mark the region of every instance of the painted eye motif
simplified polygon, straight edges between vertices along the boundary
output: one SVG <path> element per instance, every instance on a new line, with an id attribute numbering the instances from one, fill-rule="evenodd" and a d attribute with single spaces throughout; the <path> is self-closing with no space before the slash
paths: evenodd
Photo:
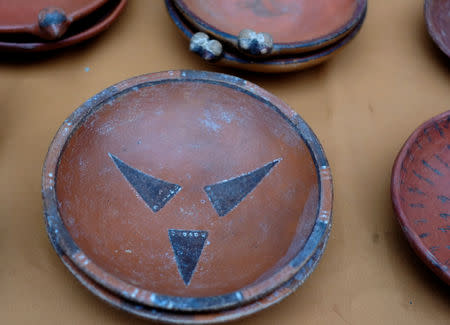
<path id="1" fill-rule="evenodd" d="M 158 179 L 128 165 L 117 157 L 110 153 L 108 153 L 110 157 L 123 176 L 131 185 L 137 193 L 151 210 L 156 213 L 165 206 L 165 204 L 177 194 L 182 188 L 181 186 Z"/>
<path id="2" fill-rule="evenodd" d="M 269 174 L 273 167 L 279 163 L 282 159 L 280 158 L 266 164 L 262 167 L 245 174 L 226 180 L 217 183 L 212 185 L 205 186 L 204 189 L 208 197 L 214 208 L 220 217 L 223 217 L 240 204 L 240 203 L 248 194 L 252 192 L 265 176 Z"/>

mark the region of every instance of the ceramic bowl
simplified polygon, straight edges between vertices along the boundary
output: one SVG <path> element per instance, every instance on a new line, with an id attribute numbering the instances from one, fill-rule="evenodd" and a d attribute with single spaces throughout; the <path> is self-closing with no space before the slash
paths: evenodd
<path id="1" fill-rule="evenodd" d="M 391 189 L 393 204 L 400 224 L 409 242 L 416 253 L 441 279 L 450 285 L 450 144 L 450 111 L 447 111 L 422 124 L 408 139 L 402 148 L 395 162 L 392 174 Z"/>
<path id="2" fill-rule="evenodd" d="M 349 34 L 339 41 L 335 43 L 318 50 L 307 53 L 291 56 L 268 58 L 261 60 L 250 59 L 242 56 L 235 52 L 230 52 L 224 51 L 222 57 L 210 63 L 222 66 L 258 72 L 273 73 L 296 71 L 312 67 L 320 64 L 331 58 L 347 45 L 359 32 L 364 22 L 366 11 L 364 11 L 360 21 Z M 178 11 L 172 0 L 165 0 L 168 12 L 172 20 L 187 39 L 191 39 L 196 31 L 182 16 Z"/>
<path id="3" fill-rule="evenodd" d="M 425 14 L 425 18 L 429 34 L 441 50 L 450 58 L 450 0 L 426 0 L 424 8 Z"/>
<path id="4" fill-rule="evenodd" d="M 95 11 L 71 24 L 67 32 L 62 39 L 46 42 L 38 40 L 34 37 L 22 34 L 20 37 L 14 34 L 7 35 L 3 34 L 0 35 L 0 51 L 7 52 L 19 52 L 23 53 L 34 52 L 43 52 L 63 48 L 74 45 L 91 38 L 106 30 L 119 16 L 125 8 L 127 0 L 111 0 Z"/>
<path id="5" fill-rule="evenodd" d="M 312 131 L 300 117 L 277 98 L 247 81 L 226 75 L 194 71 L 173 71 L 137 77 L 112 86 L 85 103 L 64 122 L 49 149 L 43 172 L 43 192 L 47 229 L 51 240 L 60 256 L 69 259 L 77 271 L 118 297 L 147 307 L 174 313 L 209 313 L 240 308 L 262 300 L 294 278 L 309 263 L 313 263 L 305 270 L 312 270 L 322 251 L 330 230 L 332 195 L 331 175 L 323 150 Z M 309 271 L 297 279 L 300 283 Z"/>
<path id="6" fill-rule="evenodd" d="M 313 51 L 325 47 L 342 39 L 354 29 L 361 21 L 367 6 L 367 0 L 336 0 L 332 1 L 320 0 L 283 0 L 279 1 L 229 0 L 208 1 L 200 0 L 172 0 L 181 14 L 190 24 L 194 30 L 204 32 L 214 38 L 239 50 L 239 35 L 242 30 L 249 29 L 258 32 L 268 33 L 273 40 L 273 48 L 266 56 L 289 55 Z"/>
<path id="7" fill-rule="evenodd" d="M 51 1 L 47 0 L 16 0 L 12 1 L 8 0 L 0 0 L 0 34 L 19 34 L 30 34 L 38 37 L 42 39 L 51 39 L 53 40 L 61 38 L 70 25 L 76 21 L 90 14 L 102 6 L 106 4 L 108 0 L 55 0 Z"/>

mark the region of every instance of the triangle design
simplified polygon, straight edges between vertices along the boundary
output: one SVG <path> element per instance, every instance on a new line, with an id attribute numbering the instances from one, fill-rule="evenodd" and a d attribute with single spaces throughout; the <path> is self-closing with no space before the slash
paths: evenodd
<path id="1" fill-rule="evenodd" d="M 208 231 L 184 230 L 179 230 L 169 229 L 169 239 L 171 243 L 178 269 L 179 272 L 186 286 L 190 286 L 189 285 L 203 250 L 205 242 L 208 236 Z"/>
<path id="2" fill-rule="evenodd" d="M 224 216 L 236 207 L 248 194 L 252 192 L 265 176 L 267 176 L 274 166 L 280 162 L 281 158 L 273 161 L 256 170 L 250 172 L 228 180 L 222 181 L 213 185 L 209 185 L 204 188 L 205 191 L 214 208 L 220 217 Z"/>
<path id="3" fill-rule="evenodd" d="M 137 193 L 151 210 L 156 213 L 172 198 L 181 190 L 181 186 L 158 179 L 146 174 L 141 171 L 130 166 L 115 156 L 109 153 L 109 155 L 123 176 L 131 185 Z"/>

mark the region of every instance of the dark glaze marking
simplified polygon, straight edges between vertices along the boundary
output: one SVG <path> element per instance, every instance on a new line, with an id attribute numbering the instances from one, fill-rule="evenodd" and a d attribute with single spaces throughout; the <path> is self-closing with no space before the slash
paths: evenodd
<path id="1" fill-rule="evenodd" d="M 243 175 L 216 183 L 216 184 L 205 186 L 204 189 L 214 208 L 220 217 L 224 216 L 232 210 L 253 190 L 272 169 L 277 164 L 282 160 L 278 159 L 267 164 L 260 168 Z"/>
<path id="2" fill-rule="evenodd" d="M 124 177 L 130 184 L 134 188 L 137 193 L 151 210 L 156 213 L 172 198 L 181 190 L 181 186 L 158 179 L 144 173 L 128 165 L 114 155 L 109 154 L 114 163 Z"/>
<path id="3" fill-rule="evenodd" d="M 168 233 L 175 257 L 175 258 L 179 272 L 186 286 L 189 286 L 192 276 L 193 275 L 204 247 L 205 242 L 208 236 L 208 232 L 204 231 L 190 230 L 178 230 L 170 229 Z"/>

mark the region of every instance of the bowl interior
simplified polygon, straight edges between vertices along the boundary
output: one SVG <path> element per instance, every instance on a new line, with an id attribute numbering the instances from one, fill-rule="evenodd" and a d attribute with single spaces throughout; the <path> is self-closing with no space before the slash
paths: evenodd
<path id="1" fill-rule="evenodd" d="M 448 112 L 437 120 L 433 120 L 417 130 L 409 140 L 402 151 L 402 159 L 398 162 L 400 171 L 395 191 L 399 193 L 398 208 L 401 221 L 415 241 L 415 249 L 421 251 L 422 255 L 430 262 L 441 265 L 444 270 L 450 265 L 450 169 L 450 113 Z"/>
<path id="2" fill-rule="evenodd" d="M 93 110 L 72 133 L 60 156 L 55 181 L 59 213 L 72 238 L 90 260 L 111 275 L 139 288 L 164 295 L 184 297 L 203 297 L 223 295 L 267 280 L 294 258 L 305 244 L 317 218 L 319 199 L 318 171 L 308 147 L 285 115 L 265 101 L 237 88 L 216 83 L 196 80 L 172 81 L 138 85 L 125 90 Z"/>
<path id="3" fill-rule="evenodd" d="M 309 1 L 287 0 L 274 1 L 268 0 L 219 0 L 215 1 L 199 0 L 178 0 L 176 1 L 204 23 L 222 32 L 232 35 L 237 36 L 242 29 L 249 28 L 258 32 L 265 32 L 270 33 L 276 43 L 296 43 L 314 40 L 337 32 L 351 21 L 354 16 L 358 6 L 358 0 L 336 0 L 332 1 L 322 0 Z"/>

